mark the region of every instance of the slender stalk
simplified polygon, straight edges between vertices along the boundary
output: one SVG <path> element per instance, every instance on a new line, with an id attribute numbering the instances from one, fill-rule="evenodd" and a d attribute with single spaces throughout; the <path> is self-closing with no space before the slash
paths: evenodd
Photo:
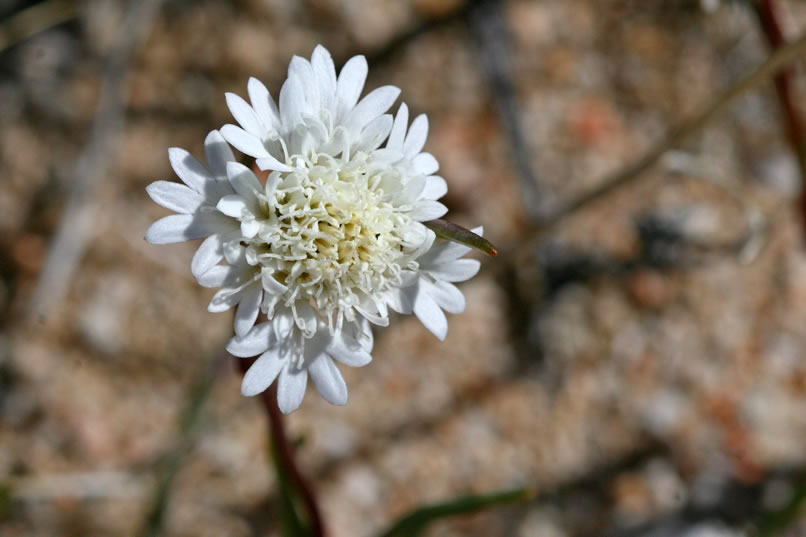
<path id="1" fill-rule="evenodd" d="M 301 501 L 308 516 L 308 520 L 310 524 L 312 537 L 323 537 L 327 535 L 324 526 L 320 508 L 313 487 L 300 471 L 296 461 L 294 451 L 289 441 L 285 428 L 284 417 L 277 404 L 276 382 L 260 396 L 267 416 L 277 458 L 299 493 Z M 244 375 L 254 360 L 236 359 L 240 370 Z"/>
<path id="2" fill-rule="evenodd" d="M 773 81 L 780 105 L 786 132 L 797 158 L 801 174 L 801 181 L 806 185 L 806 133 L 804 129 L 803 118 L 795 97 L 794 82 L 794 71 L 791 66 L 780 70 L 774 77 Z M 763 31 L 772 50 L 776 51 L 787 44 L 781 20 L 781 9 L 778 0 L 755 0 L 753 4 Z M 804 188 L 799 201 L 803 228 L 806 231 L 806 188 Z"/>
<path id="3" fill-rule="evenodd" d="M 563 204 L 539 223 L 536 230 L 544 231 L 560 222 L 567 216 L 627 184 L 631 183 L 657 162 L 667 151 L 677 146 L 685 139 L 704 128 L 721 115 L 742 96 L 754 89 L 795 61 L 802 58 L 806 50 L 806 31 L 794 40 L 783 45 L 778 49 L 761 65 L 754 71 L 720 93 L 696 115 L 674 127 L 665 137 L 649 149 L 644 155 L 622 170 L 604 179 L 598 186 Z"/>

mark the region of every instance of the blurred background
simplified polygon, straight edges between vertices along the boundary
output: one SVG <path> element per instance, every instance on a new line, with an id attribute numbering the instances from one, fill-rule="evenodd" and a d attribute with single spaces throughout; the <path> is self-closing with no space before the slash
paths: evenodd
<path id="1" fill-rule="evenodd" d="M 412 317 L 399 318 L 378 332 L 373 364 L 343 371 L 351 393 L 347 407 L 334 407 L 312 392 L 288 421 L 303 469 L 315 481 L 331 536 L 370 536 L 416 506 L 461 494 L 527 486 L 537 493 L 529 501 L 435 524 L 426 535 L 543 537 L 806 535 L 806 318 L 806 242 L 799 198 L 803 177 L 797 154 L 803 81 L 794 66 L 746 91 L 719 115 L 692 127 L 690 121 L 806 27 L 806 1 L 697 0 L 242 0 L 0 1 L 0 536 L 277 536 L 278 503 L 266 450 L 267 427 L 257 400 L 239 395 L 240 377 L 221 350 L 231 331 L 231 317 L 205 311 L 212 292 L 195 284 L 188 267 L 195 245 L 152 246 L 141 238 L 152 221 L 169 213 L 148 199 L 144 187 L 156 179 L 174 180 L 166 149 L 178 145 L 200 157 L 206 132 L 231 121 L 223 93 L 245 94 L 249 76 L 260 78 L 276 97 L 292 54 L 309 57 L 316 43 L 327 45 L 339 67 L 350 55 L 365 54 L 371 66 L 367 88 L 394 83 L 414 113 L 428 113 L 432 129 L 425 149 L 437 156 L 448 185 L 449 218 L 468 227 L 480 225 L 503 254 L 484 259 L 480 275 L 464 285 L 468 311 L 449 318 L 449 338 L 441 344 Z M 658 155 L 640 175 L 629 173 L 631 164 L 655 148 Z M 658 146 L 679 125 L 688 125 L 685 139 Z"/>

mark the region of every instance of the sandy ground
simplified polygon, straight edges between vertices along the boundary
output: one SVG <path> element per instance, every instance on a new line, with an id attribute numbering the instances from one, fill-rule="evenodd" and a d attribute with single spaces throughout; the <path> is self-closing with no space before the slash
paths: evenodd
<path id="1" fill-rule="evenodd" d="M 415 506 L 459 494 L 531 485 L 539 494 L 529 502 L 435 525 L 428 536 L 746 535 L 767 511 L 783 507 L 806 472 L 806 261 L 796 201 L 801 179 L 781 127 L 777 100 L 769 85 L 742 98 L 727 114 L 668 154 L 641 179 L 575 213 L 540 238 L 528 236 L 513 145 L 480 58 L 479 24 L 451 14 L 464 9 L 462 0 L 311 0 L 173 1 L 161 5 L 124 69 L 122 122 L 89 172 L 101 175 L 82 198 L 90 232 L 75 239 L 85 250 L 75 271 L 57 259 L 50 273 L 65 276 L 66 293 L 47 298 L 45 310 L 33 312 L 30 304 L 48 263 L 47 252 L 80 180 L 76 160 L 85 155 L 127 6 L 113 1 L 86 2 L 76 17 L 0 53 L 0 490 L 0 534 L 7 536 L 133 535 L 142 528 L 167 456 L 181 454 L 161 534 L 173 537 L 277 535 L 274 479 L 266 457 L 266 426 L 257 401 L 240 396 L 238 374 L 220 355 L 231 328 L 231 316 L 205 311 L 212 292 L 195 284 L 188 268 L 194 245 L 152 246 L 141 239 L 150 222 L 168 213 L 145 196 L 147 183 L 172 177 L 166 148 L 179 145 L 200 156 L 205 133 L 231 120 L 223 98 L 226 90 L 245 95 L 248 76 L 260 77 L 276 95 L 292 54 L 308 56 L 317 42 L 327 45 L 339 63 L 360 52 L 371 60 L 369 87 L 395 83 L 413 112 L 430 115 L 428 150 L 440 160 L 453 221 L 482 226 L 507 255 L 484 259 L 481 275 L 464 285 L 468 311 L 450 318 L 448 339 L 440 343 L 413 318 L 396 318 L 378 337 L 372 365 L 344 372 L 351 398 L 347 407 L 332 407 L 311 391 L 288 425 L 302 441 L 299 460 L 316 484 L 332 536 L 370 535 Z M 507 0 L 502 6 L 526 160 L 548 201 L 569 200 L 637 158 L 668 130 L 764 60 L 768 52 L 753 12 L 741 1 Z M 192 434 L 184 439 L 178 425 L 193 385 L 213 371 L 215 379 Z M 793 35 L 806 25 L 806 2 L 784 1 L 784 19 Z M 757 228 L 747 248 L 722 247 L 744 237 Z M 6 0 L 0 13 L 19 9 Z"/>

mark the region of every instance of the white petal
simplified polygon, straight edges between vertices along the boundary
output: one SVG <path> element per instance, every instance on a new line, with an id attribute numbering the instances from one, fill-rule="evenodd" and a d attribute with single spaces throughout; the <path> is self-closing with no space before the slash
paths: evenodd
<path id="1" fill-rule="evenodd" d="M 326 343 L 324 340 L 324 332 L 317 333 L 317 327 L 319 323 L 318 316 L 313 307 L 305 303 L 299 303 L 295 305 L 296 315 L 296 323 L 298 328 L 304 333 L 306 338 L 313 338 L 311 339 L 306 339 L 305 351 L 306 357 L 310 357 L 311 352 L 317 355 L 323 350 Z M 318 345 L 322 346 L 319 351 L 312 350 Z"/>
<path id="2" fill-rule="evenodd" d="M 232 162 L 227 165 L 227 176 L 234 190 L 248 203 L 253 200 L 264 191 L 264 187 L 250 169 L 242 164 L 236 162 Z"/>
<path id="3" fill-rule="evenodd" d="M 318 116 L 320 103 L 318 83 L 314 74 L 313 68 L 308 60 L 295 55 L 291 61 L 288 69 L 289 77 L 293 77 L 297 78 L 304 97 L 305 105 L 303 109 L 303 115 L 308 114 Z"/>
<path id="4" fill-rule="evenodd" d="M 217 209 L 224 214 L 236 218 L 246 217 L 250 212 L 244 199 L 239 195 L 235 194 L 233 195 L 223 196 L 216 206 Z"/>
<path id="5" fill-rule="evenodd" d="M 205 201 L 201 195 L 190 188 L 182 184 L 165 181 L 157 181 L 150 184 L 146 189 L 148 194 L 156 203 L 177 213 L 188 214 L 195 212 Z"/>
<path id="6" fill-rule="evenodd" d="M 401 103 L 397 114 L 394 121 L 393 127 L 386 145 L 387 148 L 395 150 L 402 150 L 406 132 L 408 120 L 408 109 L 406 103 Z"/>
<path id="7" fill-rule="evenodd" d="M 282 163 L 274 157 L 269 155 L 269 156 L 256 159 L 256 163 L 261 170 L 273 170 L 286 172 L 293 171 L 293 168 Z"/>
<path id="8" fill-rule="evenodd" d="M 220 130 L 222 135 L 230 144 L 243 153 L 258 158 L 271 157 L 260 139 L 240 128 L 234 125 L 226 124 Z"/>
<path id="9" fill-rule="evenodd" d="M 444 340 L 447 334 L 447 320 L 443 312 L 432 298 L 420 287 L 414 299 L 413 312 L 427 329 L 433 333 L 439 340 Z"/>
<path id="10" fill-rule="evenodd" d="M 410 314 L 412 311 L 412 306 L 411 301 L 403 289 L 390 289 L 385 296 L 388 306 L 395 311 L 402 314 Z"/>
<path id="11" fill-rule="evenodd" d="M 284 366 L 287 362 L 279 358 L 276 352 L 271 351 L 267 351 L 260 356 L 251 366 L 244 376 L 241 387 L 241 393 L 245 396 L 253 396 L 263 392 L 273 383 Z"/>
<path id="12" fill-rule="evenodd" d="M 204 195 L 206 186 L 213 178 L 210 174 L 198 160 L 183 149 L 174 147 L 169 149 L 169 160 L 173 169 L 179 178 L 187 185 L 195 191 Z"/>
<path id="13" fill-rule="evenodd" d="M 429 265 L 422 268 L 441 280 L 451 282 L 460 282 L 470 279 L 478 273 L 480 266 L 480 261 L 473 259 L 460 259 L 448 263 Z"/>
<path id="14" fill-rule="evenodd" d="M 215 293 L 215 294 L 208 305 L 208 311 L 212 313 L 218 313 L 230 310 L 237 305 L 243 295 L 243 291 L 241 290 L 235 291 L 229 288 L 224 288 Z"/>
<path id="15" fill-rule="evenodd" d="M 234 161 L 235 159 L 231 149 L 219 131 L 213 130 L 207 136 L 205 140 L 205 153 L 208 167 L 211 173 L 217 178 L 226 179 L 226 166 L 227 162 Z"/>
<path id="16" fill-rule="evenodd" d="M 348 393 L 346 384 L 340 372 L 333 361 L 328 356 L 323 354 L 314 360 L 309 368 L 309 372 L 315 386 L 321 395 L 329 402 L 335 405 L 345 405 L 348 399 Z"/>
<path id="17" fill-rule="evenodd" d="M 366 365 L 372 361 L 371 355 L 354 340 L 346 336 L 342 335 L 333 339 L 326 352 L 335 359 L 351 367 L 361 367 Z"/>
<path id="18" fill-rule="evenodd" d="M 233 93 L 225 93 L 227 105 L 230 111 L 235 119 L 245 131 L 262 140 L 264 133 L 264 128 L 258 116 L 251 106 L 241 97 Z"/>
<path id="19" fill-rule="evenodd" d="M 265 291 L 272 295 L 278 296 L 283 294 L 288 288 L 284 285 L 274 278 L 273 274 L 267 270 L 264 269 L 262 273 L 262 285 Z"/>
<path id="20" fill-rule="evenodd" d="M 307 383 L 307 370 L 304 369 L 292 371 L 288 366 L 282 369 L 278 383 L 277 401 L 280 409 L 283 414 L 287 414 L 297 409 L 301 403 L 304 396 Z"/>
<path id="21" fill-rule="evenodd" d="M 388 110 L 400 94 L 400 89 L 394 86 L 388 85 L 375 89 L 363 98 L 347 116 L 344 121 L 344 124 L 347 129 L 354 132 L 358 132 L 371 121 L 383 114 Z"/>
<path id="22" fill-rule="evenodd" d="M 294 76 L 290 76 L 283 85 L 280 92 L 279 99 L 280 104 L 279 109 L 284 131 L 292 131 L 302 120 L 302 115 L 306 108 L 304 94 L 299 79 Z"/>
<path id="23" fill-rule="evenodd" d="M 446 206 L 439 202 L 430 200 L 420 200 L 415 206 L 409 215 L 414 219 L 420 221 L 427 221 L 439 218 L 447 213 L 448 210 Z"/>
<path id="24" fill-rule="evenodd" d="M 374 335 L 370 324 L 368 321 L 359 319 L 355 322 L 348 325 L 343 329 L 342 334 L 344 341 L 351 349 L 353 345 L 352 342 L 355 341 L 363 349 L 368 353 L 372 351 L 374 343 Z M 346 333 L 351 333 L 352 335 L 348 337 Z"/>
<path id="25" fill-rule="evenodd" d="M 238 357 L 250 357 L 255 356 L 264 352 L 274 343 L 270 322 L 266 322 L 253 326 L 245 335 L 233 337 L 227 344 L 226 349 L 232 355 Z"/>
<path id="26" fill-rule="evenodd" d="M 227 232 L 233 229 L 232 225 L 233 221 L 222 215 L 214 213 L 203 213 L 190 215 L 171 215 L 163 218 L 152 224 L 146 233 L 145 240 L 154 244 L 164 244 L 180 242 L 196 239 L 203 238 L 214 233 Z"/>
<path id="27" fill-rule="evenodd" d="M 163 218 L 157 221 L 150 226 L 145 235 L 145 240 L 154 244 L 166 244 L 186 241 L 191 239 L 186 236 L 186 232 L 193 218 L 193 215 L 172 215 Z"/>
<path id="28" fill-rule="evenodd" d="M 274 131 L 278 130 L 280 125 L 279 112 L 275 103 L 269 92 L 263 84 L 253 77 L 249 79 L 247 88 L 251 103 L 256 113 L 267 129 Z"/>
<path id="29" fill-rule="evenodd" d="M 432 175 L 426 178 L 426 184 L 421 196 L 423 199 L 436 200 L 444 196 L 447 192 L 447 182 L 441 177 Z"/>
<path id="30" fill-rule="evenodd" d="M 296 328 L 292 311 L 286 307 L 279 308 L 272 320 L 272 324 L 274 332 L 279 340 L 285 340 L 294 337 L 294 332 Z"/>
<path id="31" fill-rule="evenodd" d="M 231 272 L 232 268 L 226 265 L 216 265 L 201 273 L 195 275 L 198 283 L 203 287 L 212 288 L 221 287 Z"/>
<path id="32" fill-rule="evenodd" d="M 406 159 L 413 159 L 423 148 L 428 134 L 428 122 L 426 114 L 421 114 L 414 119 L 403 146 L 403 151 Z"/>
<path id="33" fill-rule="evenodd" d="M 258 315 L 263 291 L 260 283 L 255 283 L 244 293 L 239 303 L 234 322 L 234 327 L 236 335 L 241 336 L 245 335 L 254 325 Z"/>
<path id="34" fill-rule="evenodd" d="M 368 68 L 366 60 L 364 56 L 356 56 L 349 59 L 342 69 L 338 77 L 337 84 L 337 94 L 338 108 L 337 119 L 343 119 L 353 108 L 356 104 L 363 88 L 367 76 Z"/>
<path id="35" fill-rule="evenodd" d="M 193 275 L 197 278 L 215 266 L 223 257 L 222 240 L 220 234 L 213 234 L 204 240 L 193 256 L 191 264 L 191 270 Z"/>
<path id="36" fill-rule="evenodd" d="M 241 232 L 244 237 L 250 239 L 257 235 L 261 228 L 261 223 L 251 218 L 245 218 L 241 223 Z"/>
<path id="37" fill-rule="evenodd" d="M 433 247 L 424 255 L 417 260 L 425 271 L 432 267 L 440 264 L 451 263 L 469 252 L 472 248 L 450 241 L 445 241 Z"/>
<path id="38" fill-rule="evenodd" d="M 424 152 L 417 155 L 412 162 L 414 168 L 416 172 L 425 175 L 431 175 L 439 170 L 439 165 L 437 160 L 432 154 Z"/>
<path id="39" fill-rule="evenodd" d="M 354 306 L 356 311 L 357 311 L 366 319 L 372 323 L 381 326 L 388 326 L 389 322 L 388 316 L 384 316 L 381 312 L 378 312 L 374 304 L 365 304 L 362 306 Z"/>
<path id="40" fill-rule="evenodd" d="M 335 68 L 332 58 L 328 50 L 318 44 L 312 55 L 311 62 L 319 87 L 319 91 L 322 108 L 328 109 L 334 111 L 337 83 Z"/>
<path id="41" fill-rule="evenodd" d="M 466 306 L 466 302 L 464 296 L 456 286 L 450 283 L 439 280 L 433 283 L 422 281 L 420 284 L 442 309 L 450 313 L 458 314 L 463 312 Z"/>
<path id="42" fill-rule="evenodd" d="M 420 197 L 426 183 L 426 178 L 421 175 L 415 175 L 417 176 L 410 177 L 400 193 L 401 201 L 402 204 L 414 204 Z"/>
<path id="43" fill-rule="evenodd" d="M 375 150 L 379 147 L 389 134 L 393 123 L 392 117 L 388 114 L 384 114 L 369 123 L 363 130 L 358 144 L 361 149 L 368 152 Z"/>

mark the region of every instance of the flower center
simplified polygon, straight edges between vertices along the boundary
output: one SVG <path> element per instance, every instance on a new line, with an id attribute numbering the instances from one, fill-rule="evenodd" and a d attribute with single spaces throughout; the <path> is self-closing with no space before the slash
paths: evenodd
<path id="1" fill-rule="evenodd" d="M 422 241 L 421 234 L 416 232 L 416 222 L 407 214 L 412 207 L 393 204 L 394 195 L 400 188 L 401 176 L 389 167 L 373 166 L 366 154 L 359 153 L 347 161 L 326 154 L 292 158 L 297 168 L 291 172 L 273 172 L 268 181 L 276 186 L 263 208 L 266 218 L 260 232 L 248 243 L 259 263 L 270 271 L 274 279 L 288 287 L 280 300 L 296 312 L 295 304 L 305 303 L 313 306 L 332 328 L 339 330 L 345 318 L 349 321 L 355 320 L 355 307 L 365 307 L 376 295 L 401 284 L 401 269 L 413 267 L 412 255 Z"/>

